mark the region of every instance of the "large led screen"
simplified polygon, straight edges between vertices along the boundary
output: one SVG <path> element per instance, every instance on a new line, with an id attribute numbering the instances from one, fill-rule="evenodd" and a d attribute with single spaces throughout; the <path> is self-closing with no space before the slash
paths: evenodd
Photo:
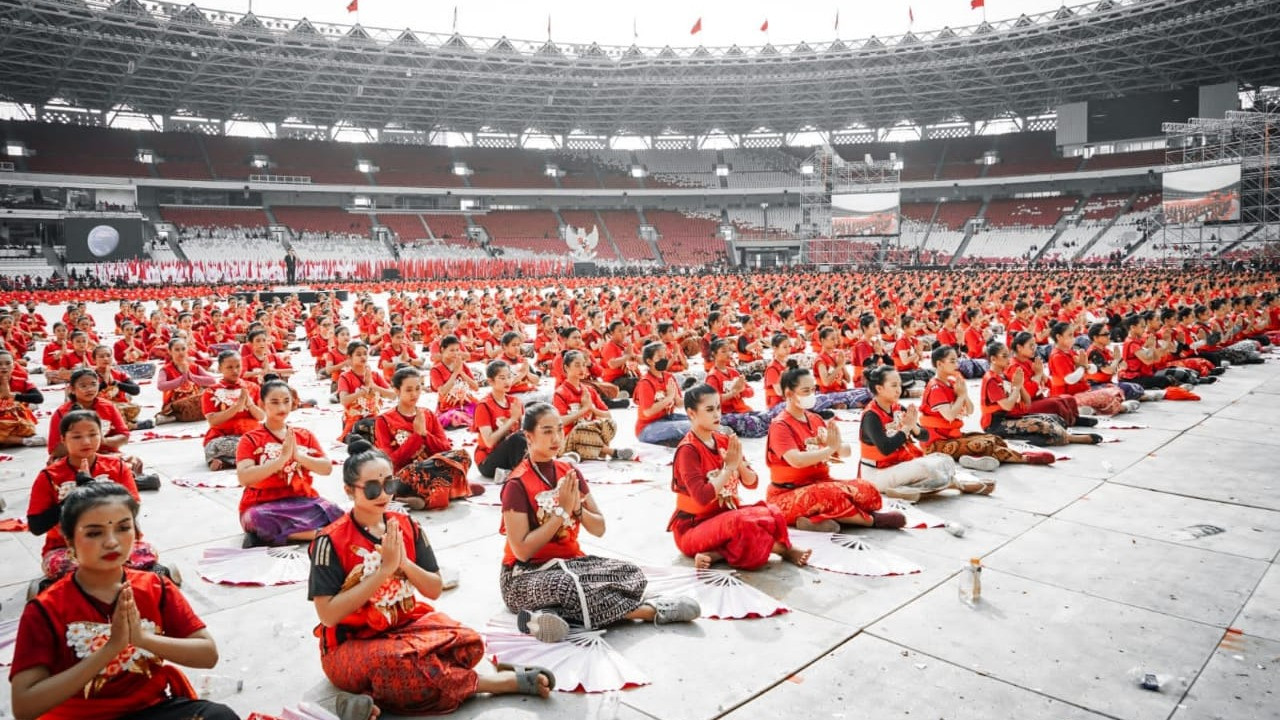
<path id="1" fill-rule="evenodd" d="M 833 235 L 838 237 L 899 235 L 899 212 L 900 194 L 896 193 L 885 193 L 837 194 L 832 196 L 832 217 Z"/>
<path id="2" fill-rule="evenodd" d="M 1163 209 L 1167 223 L 1180 225 L 1210 222 L 1237 221 L 1240 217 L 1240 200 L 1241 166 L 1237 164 L 1164 173 L 1163 181 Z"/>

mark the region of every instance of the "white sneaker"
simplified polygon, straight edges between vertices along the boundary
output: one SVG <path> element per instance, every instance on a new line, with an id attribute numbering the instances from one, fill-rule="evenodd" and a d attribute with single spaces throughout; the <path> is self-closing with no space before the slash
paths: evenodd
<path id="1" fill-rule="evenodd" d="M 580 455 L 578 453 L 570 451 L 562 454 L 559 459 L 568 461 L 576 465 L 582 462 Z"/>
<path id="2" fill-rule="evenodd" d="M 1149 390 L 1144 392 L 1143 397 L 1140 399 L 1145 402 L 1164 400 L 1165 394 L 1163 390 Z"/>
<path id="3" fill-rule="evenodd" d="M 961 456 L 958 461 L 960 466 L 968 469 L 991 472 L 999 468 L 1000 463 L 996 458 L 988 456 Z"/>
<path id="4" fill-rule="evenodd" d="M 1140 403 L 1136 400 L 1127 400 L 1122 403 L 1123 412 L 1132 413 L 1137 412 L 1140 408 Z"/>
<path id="5" fill-rule="evenodd" d="M 510 474 L 510 470 L 503 468 L 498 468 L 494 470 L 493 482 L 496 484 L 501 484 L 505 483 Z"/>
<path id="6" fill-rule="evenodd" d="M 1079 416 L 1095 416 L 1096 412 L 1094 408 L 1087 406 L 1079 406 L 1078 411 Z"/>
<path id="7" fill-rule="evenodd" d="M 45 437 L 37 435 L 27 437 L 22 439 L 22 446 L 27 447 L 39 447 L 47 445 L 47 441 Z"/>

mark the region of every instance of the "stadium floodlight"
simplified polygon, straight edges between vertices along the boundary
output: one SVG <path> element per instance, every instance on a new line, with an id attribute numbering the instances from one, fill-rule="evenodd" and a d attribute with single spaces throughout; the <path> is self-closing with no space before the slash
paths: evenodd
<path id="1" fill-rule="evenodd" d="M 554 178 L 560 176 L 560 170 L 556 164 L 552 163 L 546 163 L 544 172 L 546 176 Z"/>
<path id="2" fill-rule="evenodd" d="M 270 160 L 268 156 L 263 154 L 256 154 L 253 155 L 250 164 L 254 167 L 260 169 L 270 167 Z"/>
<path id="3" fill-rule="evenodd" d="M 630 169 L 630 173 L 631 177 L 638 179 L 643 178 L 647 175 L 647 173 L 644 167 L 640 165 L 633 165 Z"/>
<path id="4" fill-rule="evenodd" d="M 800 165 L 799 171 L 801 175 L 810 175 L 814 174 L 815 170 L 814 165 L 810 162 L 805 162 Z"/>
<path id="5" fill-rule="evenodd" d="M 8 156 L 15 157 L 21 157 L 26 155 L 26 149 L 23 143 L 11 141 L 6 144 L 6 151 Z"/>
<path id="6" fill-rule="evenodd" d="M 715 172 L 716 176 L 721 177 L 727 177 L 730 173 L 730 169 L 728 165 L 724 164 L 717 164 L 715 167 Z"/>
<path id="7" fill-rule="evenodd" d="M 361 159 L 357 160 L 356 167 L 358 172 L 367 174 L 374 172 L 374 165 L 368 160 Z"/>
<path id="8" fill-rule="evenodd" d="M 371 197 L 366 195 L 355 195 L 353 201 L 353 205 L 356 207 L 371 207 L 373 203 Z"/>
<path id="9" fill-rule="evenodd" d="M 155 164 L 155 155 L 153 151 L 148 149 L 139 149 L 136 155 L 136 161 L 143 164 Z"/>
<path id="10" fill-rule="evenodd" d="M 982 164 L 987 165 L 994 165 L 1000 163 L 1000 157 L 998 151 L 987 151 L 983 153 Z"/>
<path id="11" fill-rule="evenodd" d="M 454 162 L 452 172 L 458 176 L 466 176 L 472 174 L 472 172 L 465 162 Z"/>
<path id="12" fill-rule="evenodd" d="M 459 204 L 460 210 L 464 211 L 468 211 L 474 209 L 477 203 L 474 199 L 463 198 L 459 200 Z"/>

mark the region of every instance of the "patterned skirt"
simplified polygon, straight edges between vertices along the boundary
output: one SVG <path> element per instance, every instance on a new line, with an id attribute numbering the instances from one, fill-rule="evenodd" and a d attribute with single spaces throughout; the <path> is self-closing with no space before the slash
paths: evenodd
<path id="1" fill-rule="evenodd" d="M 24 405 L 15 403 L 12 407 L 0 412 L 0 440 L 7 440 L 31 437 L 36 434 L 37 427 L 35 417 L 31 410 Z"/>
<path id="2" fill-rule="evenodd" d="M 252 506 L 242 513 L 240 519 L 244 530 L 257 536 L 269 545 L 278 546 L 287 544 L 291 535 L 320 530 L 345 514 L 339 506 L 323 498 L 318 497 L 312 498 L 295 497 L 271 501 Z"/>
<path id="3" fill-rule="evenodd" d="M 1079 405 L 1093 408 L 1098 414 L 1114 415 L 1120 412 L 1125 398 L 1123 391 L 1119 387 L 1109 386 L 1099 386 L 1097 388 L 1073 394 Z"/>
<path id="4" fill-rule="evenodd" d="M 781 511 L 788 525 L 793 525 L 799 518 L 806 518 L 816 524 L 827 520 L 857 519 L 865 523 L 871 522 L 870 513 L 881 510 L 883 499 L 875 486 L 864 480 L 828 480 L 793 488 L 786 488 L 771 483 L 766 492 L 767 501 Z"/>
<path id="5" fill-rule="evenodd" d="M 383 711 L 403 715 L 443 714 L 453 712 L 476 691 L 477 675 L 474 668 L 484 656 L 484 642 L 478 632 L 461 625 L 444 613 L 432 612 L 407 625 L 389 630 L 378 636 L 364 639 L 352 638 L 323 653 L 321 659 L 323 671 L 333 685 L 345 692 L 370 695 Z"/>
<path id="6" fill-rule="evenodd" d="M 438 419 L 443 428 L 450 429 L 464 427 L 469 427 L 473 423 L 476 407 L 476 403 L 472 402 L 464 406 L 446 410 L 438 414 Z"/>
<path id="7" fill-rule="evenodd" d="M 616 424 L 612 418 L 601 418 L 601 419 L 577 422 L 572 430 L 566 438 L 565 452 L 575 452 L 584 460 L 597 460 L 603 457 L 603 449 L 607 447 L 616 435 L 617 429 Z"/>
<path id="8" fill-rule="evenodd" d="M 204 454 L 206 465 L 216 459 L 220 459 L 225 467 L 233 467 L 236 463 L 236 456 L 240 435 L 225 435 L 213 439 L 204 446 Z"/>
<path id="9" fill-rule="evenodd" d="M 79 566 L 70 548 L 64 547 L 51 550 L 43 556 L 41 564 L 44 576 L 52 581 L 76 570 Z M 126 566 L 132 569 L 146 571 L 153 569 L 158 560 L 158 555 L 153 546 L 142 540 L 136 540 L 129 558 L 126 562 Z"/>
<path id="10" fill-rule="evenodd" d="M 721 423 L 734 431 L 740 438 L 760 438 L 767 437 L 771 420 L 769 414 L 758 412 L 748 412 L 744 413 L 728 414 L 722 416 Z"/>
<path id="11" fill-rule="evenodd" d="M 427 509 L 436 510 L 447 508 L 452 499 L 471 497 L 467 476 L 473 461 L 465 450 L 454 449 L 421 459 L 415 459 L 396 472 L 396 478 L 402 486 L 396 494 L 410 494 L 423 498 Z"/>
<path id="12" fill-rule="evenodd" d="M 588 555 L 576 558 L 552 560 L 538 567 L 503 566 L 500 575 L 500 587 L 504 603 L 513 613 L 523 610 L 552 612 L 574 625 L 591 629 L 606 627 L 620 621 L 641 605 L 648 581 L 639 567 L 624 561 Z"/>
<path id="13" fill-rule="evenodd" d="M 132 380 L 144 380 L 153 378 L 156 371 L 156 365 L 148 362 L 120 365 L 119 368 L 129 376 Z"/>
<path id="14" fill-rule="evenodd" d="M 180 422 L 194 422 L 204 419 L 204 415 L 199 394 L 195 394 L 172 401 L 161 409 L 161 414 L 173 417 Z"/>
<path id="15" fill-rule="evenodd" d="M 987 432 L 1003 438 L 1021 441 L 1040 446 L 1061 446 L 1069 443 L 1069 432 L 1066 428 L 1065 421 L 1056 415 L 1040 414 L 1030 414 L 1017 417 L 1008 417 L 999 421 L 994 421 L 986 428 Z"/>
<path id="16" fill-rule="evenodd" d="M 1025 462 L 1023 455 L 1009 447 L 1002 438 L 992 434 L 982 433 L 966 433 L 957 438 L 942 438 L 926 444 L 923 448 L 929 453 L 940 453 L 957 460 L 964 456 L 992 456 L 1003 463 L 1018 463 Z"/>

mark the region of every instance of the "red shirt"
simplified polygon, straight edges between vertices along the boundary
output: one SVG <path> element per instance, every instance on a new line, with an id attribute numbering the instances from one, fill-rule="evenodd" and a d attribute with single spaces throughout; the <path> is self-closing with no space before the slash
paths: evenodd
<path id="1" fill-rule="evenodd" d="M 742 398 L 753 397 L 755 391 L 748 385 L 744 385 L 743 391 L 737 396 L 728 399 L 724 399 L 725 388 L 732 384 L 741 375 L 735 368 L 717 368 L 712 369 L 707 375 L 706 383 L 714 388 L 722 397 L 722 413 L 729 414 L 737 414 L 750 412 L 750 408 Z"/>
<path id="2" fill-rule="evenodd" d="M 573 388 L 568 382 L 561 384 L 556 390 L 553 397 L 553 403 L 557 410 L 562 416 L 568 414 L 573 406 L 581 406 L 585 403 L 589 403 L 599 410 L 607 410 L 607 406 L 603 403 L 595 389 L 584 383 L 580 384 L 578 389 Z M 576 427 L 576 422 L 565 427 L 566 436 Z"/>
<path id="3" fill-rule="evenodd" d="M 71 466 L 67 458 L 61 458 L 39 472 L 33 484 L 27 512 L 29 517 L 36 517 L 54 508 L 59 508 L 67 493 L 74 489 L 77 469 Z M 91 465 L 90 473 L 97 481 L 112 481 L 126 488 L 136 501 L 138 494 L 132 471 L 119 455 L 105 455 L 99 452 Z M 59 525 L 55 524 L 46 534 L 44 545 L 41 552 L 42 556 L 53 550 L 66 547 L 66 541 L 61 532 Z"/>
<path id="4" fill-rule="evenodd" d="M 626 351 L 625 347 L 613 341 L 608 341 L 603 347 L 601 354 L 603 368 L 600 379 L 606 382 L 612 382 L 626 373 L 626 363 L 621 364 L 615 368 L 610 365 L 611 361 L 622 357 Z"/>
<path id="5" fill-rule="evenodd" d="M 814 374 L 818 393 L 839 392 L 848 390 L 847 367 L 836 373 L 835 380 L 830 384 L 823 384 L 822 379 L 823 373 L 830 373 L 837 365 L 833 352 L 823 352 L 816 359 L 814 365 Z"/>
<path id="6" fill-rule="evenodd" d="M 645 412 L 652 408 L 657 400 L 657 395 L 668 393 L 668 384 L 672 376 L 667 372 L 660 378 L 651 371 L 637 381 L 633 397 L 638 407 L 635 431 L 637 437 L 644 427 L 666 416 L 665 414 L 645 418 Z"/>
<path id="7" fill-rule="evenodd" d="M 312 473 L 293 458 L 278 472 L 264 479 L 252 487 L 245 487 L 239 506 L 240 515 L 253 506 L 277 500 L 299 497 L 312 498 L 319 496 L 312 486 Z M 265 426 L 260 425 L 257 429 L 243 435 L 238 444 L 236 457 L 237 465 L 243 460 L 250 459 L 258 466 L 279 458 L 283 446 L 282 442 Z M 325 454 L 315 437 L 307 430 L 300 428 L 292 428 L 298 446 L 308 448 L 311 456 L 324 458 Z"/>
<path id="8" fill-rule="evenodd" d="M 394 408 L 377 416 L 374 427 L 374 443 L 377 448 L 388 454 L 392 461 L 395 469 L 399 470 L 416 459 L 428 457 L 452 449 L 452 444 L 434 413 L 423 411 L 426 431 L 425 435 L 418 434 L 414 428 L 415 416 L 405 417 L 398 408 Z"/>
<path id="9" fill-rule="evenodd" d="M 448 410 L 462 408 L 474 401 L 469 384 L 460 379 L 454 385 L 451 394 L 439 394 L 437 401 L 437 413 L 442 413 Z M 432 389 L 438 392 L 449 380 L 453 373 L 444 363 L 438 363 L 431 368 L 430 375 L 430 382 Z M 471 379 L 475 379 L 469 367 L 464 362 L 462 366 L 462 374 Z"/>
<path id="10" fill-rule="evenodd" d="M 341 438 L 345 438 L 352 430 L 356 422 L 362 419 L 376 416 L 382 408 L 382 395 L 375 393 L 358 398 L 343 406 L 344 412 L 344 418 Z M 366 386 L 362 377 L 349 370 L 341 372 L 337 382 L 339 395 L 350 394 Z M 373 386 L 380 388 L 389 388 L 388 382 L 379 374 L 372 372 L 370 376 Z"/>
<path id="11" fill-rule="evenodd" d="M 523 409 L 519 399 L 509 394 L 506 407 L 499 405 L 491 395 L 486 396 L 484 400 L 477 404 L 472 428 L 477 434 L 477 444 L 474 453 L 474 459 L 477 464 L 484 461 L 493 448 L 487 445 L 480 430 L 486 427 L 495 429 L 502 423 L 512 416 L 514 410 L 518 418 L 523 415 Z M 512 432 L 519 432 L 519 423 Z"/>
<path id="12" fill-rule="evenodd" d="M 830 480 L 829 465 L 825 462 L 802 468 L 795 468 L 785 461 L 785 455 L 792 450 L 806 451 L 817 448 L 816 442 L 818 431 L 826 425 L 821 417 L 807 410 L 804 421 L 799 420 L 785 410 L 778 414 L 770 425 L 766 448 L 765 460 L 770 472 L 772 484 L 797 487 Z"/>
<path id="13" fill-rule="evenodd" d="M 557 484 L 562 476 L 573 467 L 570 463 L 558 460 L 553 461 L 551 471 L 544 479 L 534 467 L 532 462 L 527 458 L 513 469 L 502 491 L 502 511 L 524 512 L 527 516 L 529 531 L 534 531 L 552 516 L 542 505 L 558 506 Z M 525 562 L 529 565 L 536 566 L 554 559 L 570 559 L 584 556 L 577 539 L 581 525 L 575 520 L 561 526 L 554 537 L 539 549 Z M 508 541 L 505 546 L 503 565 L 512 566 L 518 562 Z M 579 471 L 579 493 L 584 502 L 589 494 L 589 486 Z M 500 533 L 505 536 L 507 532 L 504 521 L 500 526 Z M 542 472 L 547 473 L 547 469 L 543 467 Z"/>
<path id="14" fill-rule="evenodd" d="M 97 396 L 89 409 L 96 413 L 104 424 L 103 436 L 124 435 L 127 439 L 130 430 L 115 405 L 101 396 Z M 80 407 L 69 401 L 56 409 L 51 417 L 47 447 L 48 451 L 51 455 L 62 441 L 60 429 L 61 420 L 67 413 Z M 120 452 L 104 444 L 99 453 L 114 454 Z"/>
<path id="15" fill-rule="evenodd" d="M 1074 383 L 1068 383 L 1065 378 L 1076 371 L 1077 367 L 1074 359 L 1070 354 L 1055 347 L 1050 353 L 1048 364 L 1048 370 L 1050 378 L 1050 395 L 1055 397 L 1067 394 L 1073 394 L 1089 390 L 1089 386 L 1082 378 Z"/>
<path id="16" fill-rule="evenodd" d="M 223 412 L 236 403 L 242 393 L 249 393 L 252 400 L 258 400 L 259 386 L 253 382 L 241 379 L 237 383 L 229 384 L 224 380 L 220 380 L 217 384 L 204 389 L 201 401 L 202 412 L 207 416 L 217 412 Z M 248 410 L 242 410 L 226 421 L 216 426 L 211 425 L 203 440 L 204 445 L 219 437 L 243 435 L 257 428 L 259 423 Z"/>

